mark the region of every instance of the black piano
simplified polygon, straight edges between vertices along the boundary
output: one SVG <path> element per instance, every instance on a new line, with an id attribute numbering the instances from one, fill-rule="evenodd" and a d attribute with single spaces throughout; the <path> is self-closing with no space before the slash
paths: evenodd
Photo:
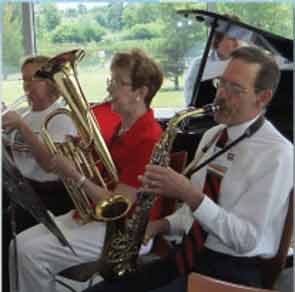
<path id="1" fill-rule="evenodd" d="M 212 102 L 215 96 L 216 90 L 212 83 L 212 79 L 202 80 L 202 78 L 212 43 L 214 34 L 217 32 L 228 35 L 234 30 L 238 31 L 238 35 L 249 45 L 259 46 L 275 55 L 276 59 L 278 59 L 281 70 L 281 79 L 277 90 L 270 105 L 268 107 L 266 115 L 269 120 L 278 128 L 281 133 L 291 141 L 293 141 L 293 46 L 293 41 L 291 40 L 257 28 L 241 22 L 234 21 L 225 16 L 217 14 L 212 12 L 200 10 L 179 10 L 178 13 L 188 20 L 198 22 L 202 25 L 208 26 L 209 30 L 208 40 L 203 53 L 200 63 L 199 71 L 195 79 L 193 92 L 190 103 L 191 106 L 201 107 L 206 104 Z M 174 148 L 175 151 L 182 150 L 187 150 L 189 154 L 189 161 L 193 156 L 199 140 L 195 136 L 201 137 L 205 130 L 215 125 L 211 118 L 205 118 L 196 120 L 192 119 L 187 123 L 185 132 L 178 135 L 175 141 Z M 188 150 L 187 145 L 190 145 Z"/>

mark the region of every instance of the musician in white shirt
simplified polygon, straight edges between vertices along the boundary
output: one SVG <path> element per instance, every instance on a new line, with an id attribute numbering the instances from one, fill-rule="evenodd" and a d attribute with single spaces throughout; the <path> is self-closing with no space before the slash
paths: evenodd
<path id="1" fill-rule="evenodd" d="M 216 31 L 213 39 L 212 48 L 207 59 L 205 68 L 204 69 L 203 78 L 206 78 L 207 72 L 208 70 L 208 74 L 212 75 L 211 71 L 215 70 L 216 74 L 220 75 L 220 70 L 224 70 L 224 61 L 228 59 L 231 52 L 245 44 L 240 38 L 241 38 L 238 30 L 231 29 L 226 35 L 222 32 Z M 200 65 L 201 59 L 198 57 L 194 58 L 189 66 L 185 75 L 184 90 L 185 104 L 189 105 L 193 97 L 193 91 Z M 238 16 L 225 14 L 225 16 L 235 21 L 240 21 L 240 18 Z"/>
<path id="2" fill-rule="evenodd" d="M 26 145 L 22 136 L 18 130 L 14 130 L 9 133 L 6 140 L 7 146 L 10 150 L 15 164 L 20 172 L 49 210 L 56 215 L 62 214 L 71 209 L 73 204 L 63 184 L 59 179 L 57 175 L 44 171 L 37 160 L 31 148 Z M 38 136 L 41 141 L 40 133 L 47 116 L 55 110 L 63 107 L 62 103 L 58 101 L 59 93 L 53 83 L 46 81 L 32 81 L 34 73 L 43 65 L 48 62 L 49 58 L 45 56 L 34 56 L 26 59 L 21 68 L 23 80 L 23 87 L 30 107 L 21 111 L 27 113 L 22 117 L 25 122 Z M 11 236 L 10 212 L 4 202 L 2 219 L 3 235 L 2 245 L 3 255 L 3 290 L 9 291 L 8 282 L 8 248 L 12 235 Z M 62 142 L 67 135 L 76 135 L 76 130 L 71 120 L 66 115 L 58 115 L 51 120 L 48 125 L 48 131 L 55 142 Z M 15 213 L 16 228 L 18 233 L 38 223 L 31 215 L 30 213 L 18 206 L 17 205 Z M 8 111 L 3 117 L 3 122 L 7 122 L 14 113 L 13 111 Z M 4 200 L 9 201 L 5 196 L 5 189 L 3 189 Z M 44 163 L 49 162 L 40 160 Z"/>
<path id="3" fill-rule="evenodd" d="M 62 196 L 60 193 L 65 191 L 57 175 L 44 171 L 40 165 L 49 163 L 36 155 L 33 148 L 27 146 L 22 136 L 18 130 L 11 131 L 9 144 L 15 164 L 22 174 L 32 185 L 36 192 L 40 194 L 48 208 L 56 214 L 61 214 L 73 207 L 69 200 L 65 200 L 65 204 L 69 204 L 69 206 L 63 206 L 64 198 L 61 199 L 56 207 L 56 198 L 52 196 L 55 194 L 54 188 L 57 187 L 56 193 Z M 23 78 L 23 85 L 30 107 L 26 112 L 28 112 L 23 118 L 24 121 L 41 140 L 41 130 L 48 115 L 57 109 L 62 108 L 63 104 L 58 99 L 60 95 L 54 84 L 49 81 L 32 81 L 33 76 L 36 71 L 50 59 L 44 56 L 34 56 L 26 59 L 23 64 L 21 69 Z M 63 142 L 67 135 L 76 135 L 76 130 L 70 118 L 65 115 L 56 115 L 48 124 L 48 131 L 55 142 Z M 12 111 L 4 115 L 3 122 L 7 123 L 14 114 Z M 66 194 L 64 197 L 69 197 Z"/>
<path id="4" fill-rule="evenodd" d="M 146 236 L 152 237 L 158 234 L 183 234 L 188 232 L 195 219 L 208 234 L 202 251 L 194 267 L 194 271 L 219 279 L 240 284 L 259 287 L 262 283 L 262 277 L 258 262 L 258 258 L 271 258 L 277 253 L 289 202 L 289 195 L 293 185 L 293 145 L 279 133 L 269 121 L 265 120 L 257 131 L 213 161 L 224 171 L 217 203 L 203 193 L 207 166 L 193 174 L 190 180 L 169 168 L 153 165 L 148 165 L 142 180 L 144 186 L 143 190 L 183 200 L 185 205 L 169 217 L 149 224 Z M 257 122 L 271 99 L 280 79 L 279 69 L 274 59 L 257 48 L 244 47 L 233 51 L 228 65 L 220 78 L 215 101 L 222 104 L 221 110 L 214 115 L 214 119 L 221 124 L 207 131 L 201 141 L 196 156 L 220 130 L 227 126 L 229 141 L 235 140 L 251 125 Z M 168 259 L 147 265 L 140 271 L 124 277 L 120 281 L 102 282 L 84 292 L 166 292 L 187 291 L 187 275 L 180 277 L 177 270 L 175 258 Z M 214 142 L 206 151 L 199 164 L 217 150 Z"/>

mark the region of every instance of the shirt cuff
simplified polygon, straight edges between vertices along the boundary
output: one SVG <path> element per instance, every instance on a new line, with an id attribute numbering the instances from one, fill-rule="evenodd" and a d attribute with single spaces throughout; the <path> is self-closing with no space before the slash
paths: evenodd
<path id="1" fill-rule="evenodd" d="M 205 225 L 206 227 L 212 225 L 210 224 L 215 222 L 218 216 L 220 208 L 219 207 L 216 203 L 212 201 L 209 197 L 205 195 L 204 198 L 199 206 L 193 213 L 194 216 L 200 223 Z"/>
<path id="2" fill-rule="evenodd" d="M 176 213 L 172 213 L 172 214 L 165 217 L 165 218 L 169 223 L 169 234 L 178 234 L 177 221 L 178 220 L 174 218 L 177 218 Z"/>
<path id="3" fill-rule="evenodd" d="M 175 212 L 165 218 L 168 220 L 170 226 L 170 230 L 169 234 L 172 234 L 181 235 L 184 233 L 188 233 L 194 220 L 191 210 L 186 204 L 183 204 L 183 206 Z"/>

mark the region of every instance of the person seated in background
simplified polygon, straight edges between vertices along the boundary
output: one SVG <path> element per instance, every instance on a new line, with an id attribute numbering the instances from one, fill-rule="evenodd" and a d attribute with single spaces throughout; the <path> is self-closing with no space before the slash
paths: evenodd
<path id="1" fill-rule="evenodd" d="M 239 39 L 239 31 L 232 31 L 228 36 L 220 32 L 216 31 L 213 39 L 211 52 L 209 54 L 206 65 L 207 65 L 213 62 L 217 65 L 222 65 L 217 62 L 220 61 L 224 61 L 228 59 L 230 55 L 233 50 L 242 46 L 243 45 L 243 41 Z M 193 97 L 193 92 L 194 86 L 198 73 L 201 60 L 199 57 L 193 59 L 185 75 L 184 88 L 184 93 L 185 101 L 186 105 L 189 105 Z M 234 21 L 240 21 L 239 17 L 235 15 L 223 14 L 228 18 Z M 205 69 L 206 72 L 206 66 Z"/>
<path id="2" fill-rule="evenodd" d="M 24 140 L 20 131 L 12 131 L 7 134 L 6 145 L 10 151 L 14 162 L 19 171 L 44 203 L 48 210 L 57 215 L 62 214 L 74 207 L 63 184 L 60 180 L 57 175 L 45 172 L 34 157 L 33 149 Z M 41 68 L 41 66 L 48 62 L 49 58 L 45 56 L 33 56 L 26 59 L 22 65 L 21 70 L 23 81 L 23 88 L 29 105 L 29 109 L 20 109 L 27 113 L 23 117 L 24 121 L 37 136 L 41 139 L 40 135 L 41 129 L 48 115 L 55 110 L 61 108 L 62 104 L 58 101 L 59 93 L 53 83 L 49 81 L 37 82 L 32 80 L 34 73 Z M 10 218 L 10 212 L 6 203 L 3 210 L 2 223 L 3 229 L 2 233 L 3 269 L 3 287 L 5 291 L 9 291 L 8 284 L 8 248 L 12 234 Z M 54 140 L 61 142 L 65 135 L 75 135 L 76 131 L 71 121 L 67 116 L 59 115 L 50 122 L 48 129 Z M 15 214 L 16 232 L 20 232 L 38 223 L 29 213 L 20 207 L 16 206 Z M 9 197 L 4 197 L 3 200 L 9 201 Z"/>
<path id="3" fill-rule="evenodd" d="M 144 176 L 140 177 L 143 184 L 143 190 L 182 200 L 185 204 L 173 214 L 163 219 L 149 223 L 145 237 L 153 237 L 158 234 L 185 234 L 185 246 L 175 250 L 165 259 L 146 265 L 139 271 L 132 273 L 117 280 L 101 282 L 83 292 L 140 292 L 144 291 L 163 292 L 187 291 L 187 282 L 188 274 L 193 271 L 222 280 L 249 286 L 260 287 L 262 283 L 262 276 L 259 263 L 261 258 L 273 258 L 277 253 L 289 204 L 289 195 L 293 185 L 293 146 L 263 115 L 279 83 L 280 71 L 273 57 L 255 47 L 242 47 L 232 52 L 228 65 L 218 80 L 215 102 L 221 105 L 221 109 L 214 114 L 215 121 L 220 124 L 208 130 L 201 139 L 195 156 L 200 158 L 198 165 L 229 143 L 234 141 L 246 131 L 252 135 L 228 150 L 209 164 L 192 174 L 191 180 L 169 168 L 153 165 L 147 165 Z M 207 237 L 202 236 L 206 231 Z"/>
<path id="4" fill-rule="evenodd" d="M 120 115 L 120 122 L 111 135 L 105 139 L 118 172 L 119 182 L 113 190 L 107 190 L 95 184 L 74 168 L 71 162 L 58 156 L 52 156 L 19 115 L 15 113 L 8 113 L 3 120 L 3 126 L 19 129 L 23 135 L 26 142 L 36 150 L 36 156 L 42 157 L 46 164 L 42 164 L 45 170 L 55 172 L 67 180 L 76 181 L 79 188 L 83 188 L 94 204 L 117 193 L 123 194 L 134 203 L 136 199 L 137 188 L 141 185 L 137 175 L 143 174 L 145 166 L 149 161 L 154 146 L 161 136 L 161 127 L 154 117 L 153 111 L 150 107 L 153 98 L 162 85 L 163 79 L 163 73 L 155 61 L 140 50 L 134 49 L 129 52 L 117 53 L 113 56 L 111 64 L 111 77 L 107 81 L 107 89 L 112 99 L 110 104 L 113 111 Z M 105 223 L 98 221 L 91 221 L 85 224 L 80 219 L 75 210 L 56 218 L 57 223 L 65 233 L 67 238 L 77 255 L 73 254 L 69 249 L 59 244 L 54 236 L 40 225 L 35 226 L 17 235 L 18 245 L 18 257 L 19 283 L 20 291 L 56 291 L 55 275 L 69 267 L 82 263 L 96 260 L 100 255 L 103 245 L 105 233 Z M 12 272 L 14 269 L 14 260 L 11 254 L 10 263 Z M 108 109 L 109 105 L 105 105 L 104 111 Z M 11 281 L 15 281 L 11 273 Z"/>
<path id="5" fill-rule="evenodd" d="M 73 205 L 69 199 L 68 195 L 61 195 L 61 193 L 67 193 L 62 183 L 59 179 L 57 175 L 45 172 L 34 157 L 33 149 L 25 142 L 20 131 L 11 131 L 8 146 L 11 151 L 13 159 L 17 168 L 19 169 L 21 173 L 33 187 L 37 194 L 38 193 L 48 209 L 56 215 L 61 214 L 71 209 Z M 54 84 L 49 81 L 37 82 L 32 80 L 34 73 L 41 68 L 44 64 L 48 62 L 49 57 L 43 56 L 34 56 L 26 59 L 22 65 L 21 69 L 23 80 L 23 88 L 27 98 L 30 109 L 23 117 L 24 122 L 29 126 L 34 133 L 40 137 L 41 130 L 48 115 L 57 109 L 63 107 L 62 101 L 58 100 L 60 95 Z M 76 130 L 70 118 L 64 115 L 58 115 L 48 124 L 48 131 L 56 142 L 61 142 L 66 135 L 76 135 Z M 22 230 L 28 226 L 20 226 Z M 55 204 L 58 198 L 59 204 Z"/>

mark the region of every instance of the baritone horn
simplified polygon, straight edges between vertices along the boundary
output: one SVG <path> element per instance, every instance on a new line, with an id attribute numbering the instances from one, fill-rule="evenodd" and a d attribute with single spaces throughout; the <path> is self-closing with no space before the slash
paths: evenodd
<path id="1" fill-rule="evenodd" d="M 17 111 L 23 117 L 27 115 L 30 111 L 30 108 L 27 96 L 25 95 L 24 95 L 17 98 L 11 103 L 7 105 L 6 104 L 4 101 L 2 101 L 1 106 L 1 112 L 2 118 L 7 112 L 12 111 Z"/>
<path id="2" fill-rule="evenodd" d="M 81 61 L 85 54 L 83 50 L 77 49 L 59 54 L 51 59 L 35 73 L 34 79 L 48 79 L 53 82 L 66 102 L 67 107 L 58 109 L 47 116 L 41 133 L 45 144 L 47 145 L 51 153 L 64 157 L 72 161 L 76 169 L 93 182 L 106 189 L 114 188 L 118 182 L 118 176 L 117 171 L 109 151 L 101 134 L 99 126 L 95 119 L 83 92 L 77 76 L 77 63 Z M 84 190 L 75 186 L 75 182 L 70 182 L 64 179 L 63 181 L 76 208 L 79 212 L 83 222 L 86 223 L 92 220 L 101 220 L 105 221 L 114 220 L 125 216 L 131 206 L 131 202 L 122 195 L 118 194 L 104 201 L 99 202 L 98 206 L 94 206 Z M 59 143 L 54 142 L 48 131 L 48 125 L 53 118 L 60 114 L 68 116 L 73 122 L 78 132 L 79 140 L 67 138 L 65 142 Z"/>

